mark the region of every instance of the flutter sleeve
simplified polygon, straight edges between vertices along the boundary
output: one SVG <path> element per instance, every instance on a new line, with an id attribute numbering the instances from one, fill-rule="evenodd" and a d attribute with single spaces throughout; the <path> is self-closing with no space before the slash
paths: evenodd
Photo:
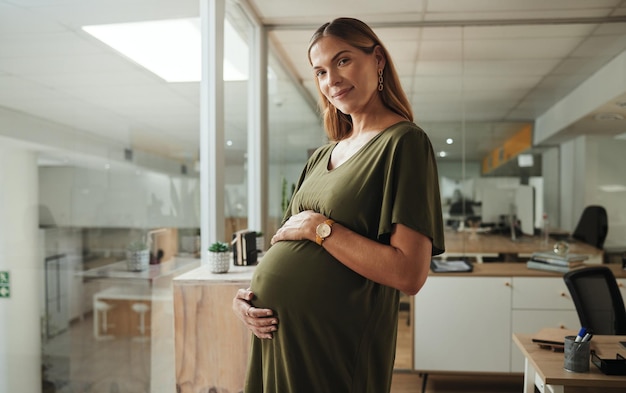
<path id="1" fill-rule="evenodd" d="M 408 130 L 400 135 L 390 144 L 387 162 L 387 171 L 384 182 L 380 221 L 379 226 L 379 239 L 388 244 L 393 224 L 402 224 L 425 235 L 432 240 L 432 255 L 437 255 L 445 252 L 442 211 L 438 175 L 435 157 L 431 142 L 425 132 L 413 124 Z"/>

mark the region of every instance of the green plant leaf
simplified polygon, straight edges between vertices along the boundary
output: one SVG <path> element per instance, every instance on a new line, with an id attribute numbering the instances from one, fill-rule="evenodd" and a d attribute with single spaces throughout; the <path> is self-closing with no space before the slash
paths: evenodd
<path id="1" fill-rule="evenodd" d="M 210 253 L 211 252 L 228 252 L 230 251 L 230 247 L 227 243 L 223 242 L 216 242 L 212 244 L 211 244 L 209 248 Z"/>

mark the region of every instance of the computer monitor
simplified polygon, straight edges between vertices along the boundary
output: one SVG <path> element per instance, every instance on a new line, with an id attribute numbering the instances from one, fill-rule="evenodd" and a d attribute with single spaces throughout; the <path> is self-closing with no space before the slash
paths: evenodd
<path id="1" fill-rule="evenodd" d="M 523 234 L 530 235 L 534 235 L 534 187 L 525 185 L 521 185 L 511 188 L 490 188 L 484 190 L 481 213 L 481 222 L 484 224 L 498 224 L 503 222 L 509 226 L 508 217 L 513 214 L 520 223 L 520 229 Z"/>
<path id="2" fill-rule="evenodd" d="M 507 217 L 511 214 L 516 214 L 515 199 L 516 188 L 490 188 L 484 190 L 482 194 L 481 217 L 482 224 L 497 224 L 501 222 L 503 217 Z"/>

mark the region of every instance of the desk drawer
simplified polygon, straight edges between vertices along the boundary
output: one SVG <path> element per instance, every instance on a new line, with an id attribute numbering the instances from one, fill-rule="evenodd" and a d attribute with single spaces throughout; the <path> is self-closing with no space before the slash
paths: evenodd
<path id="1" fill-rule="evenodd" d="M 571 297 L 562 277 L 514 277 L 512 280 L 512 309 L 562 310 L 575 310 Z"/>

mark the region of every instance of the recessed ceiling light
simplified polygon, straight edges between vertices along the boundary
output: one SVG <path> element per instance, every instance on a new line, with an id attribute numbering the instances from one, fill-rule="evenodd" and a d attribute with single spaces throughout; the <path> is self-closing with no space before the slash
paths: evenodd
<path id="1" fill-rule="evenodd" d="M 196 82 L 201 80 L 201 41 L 200 22 L 199 18 L 191 18 L 102 25 L 82 26 L 83 30 L 135 62 L 169 82 Z M 226 19 L 224 29 L 224 72 L 223 77 L 225 81 L 239 81 L 248 79 L 248 47 Z"/>
<path id="2" fill-rule="evenodd" d="M 233 141 L 231 140 L 227 140 L 226 143 L 226 145 L 230 147 L 231 146 L 233 145 Z"/>
<path id="3" fill-rule="evenodd" d="M 619 120 L 623 120 L 624 118 L 621 114 L 615 113 L 599 113 L 595 115 L 594 114 L 594 119 L 600 121 Z"/>
<path id="4" fill-rule="evenodd" d="M 446 142 L 448 145 L 453 144 L 453 142 L 454 142 L 452 138 L 448 138 L 447 137 Z"/>
<path id="5" fill-rule="evenodd" d="M 448 154 L 444 151 L 440 151 L 439 153 L 439 157 L 446 157 L 447 155 Z"/>

